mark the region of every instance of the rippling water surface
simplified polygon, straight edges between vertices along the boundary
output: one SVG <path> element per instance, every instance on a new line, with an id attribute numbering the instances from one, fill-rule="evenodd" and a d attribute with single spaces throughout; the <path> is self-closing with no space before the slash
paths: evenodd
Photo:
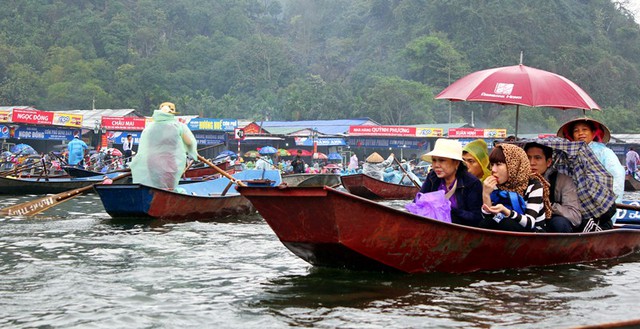
<path id="1" fill-rule="evenodd" d="M 314 268 L 290 253 L 280 242 L 258 214 L 230 219 L 222 222 L 169 224 L 147 223 L 125 224 L 111 221 L 95 195 L 90 194 L 67 202 L 40 215 L 36 219 L 0 218 L 0 327 L 123 328 L 276 328 L 287 327 L 332 328 L 472 328 L 501 327 L 530 328 L 567 328 L 580 325 L 636 319 L 640 289 L 640 255 L 633 255 L 620 260 L 567 266 L 458 275 L 436 274 L 411 275 L 368 273 Z M 30 197 L 0 197 L 3 206 L 27 201 Z M 640 199 L 636 194 L 626 197 Z"/>

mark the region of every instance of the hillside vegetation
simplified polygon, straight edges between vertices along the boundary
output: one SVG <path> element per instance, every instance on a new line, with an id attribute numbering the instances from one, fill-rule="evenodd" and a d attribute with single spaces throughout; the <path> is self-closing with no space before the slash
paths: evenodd
<path id="1" fill-rule="evenodd" d="M 514 128 L 515 107 L 488 104 L 436 102 L 433 96 L 457 79 L 473 71 L 517 64 L 523 51 L 524 64 L 563 75 L 580 85 L 605 110 L 601 113 L 587 113 L 605 121 L 614 132 L 640 132 L 640 116 L 634 114 L 640 102 L 640 29 L 621 1 L 597 0 L 563 0 L 541 1 L 515 0 L 181 0 L 165 1 L 141 0 L 5 0 L 0 15 L 0 105 L 31 105 L 44 110 L 90 109 L 95 102 L 95 108 L 134 108 L 147 115 L 162 101 L 174 101 L 182 113 L 216 117 L 286 120 L 368 117 L 387 125 L 445 122 L 455 122 L 470 122 L 473 111 L 476 126 Z M 520 132 L 554 131 L 565 120 L 583 113 L 578 110 L 534 109 L 522 108 Z"/>

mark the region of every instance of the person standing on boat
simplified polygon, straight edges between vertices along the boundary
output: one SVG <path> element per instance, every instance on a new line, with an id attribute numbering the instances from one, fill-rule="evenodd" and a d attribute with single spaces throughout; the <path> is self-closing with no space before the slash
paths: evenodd
<path id="1" fill-rule="evenodd" d="M 357 173 L 358 167 L 358 158 L 356 154 L 354 153 L 353 153 L 350 158 L 350 159 L 347 169 L 348 167 L 348 172 L 349 174 L 353 174 Z"/>
<path id="2" fill-rule="evenodd" d="M 124 162 L 125 164 L 131 161 L 133 144 L 133 139 L 131 134 L 127 134 L 125 141 L 123 142 L 123 146 Z"/>
<path id="3" fill-rule="evenodd" d="M 291 160 L 291 165 L 295 174 L 300 173 L 304 173 L 305 171 L 305 163 L 303 159 L 301 157 L 302 151 L 297 149 L 296 156 L 292 162 Z"/>
<path id="4" fill-rule="evenodd" d="M 560 173 L 554 168 L 551 165 L 553 158 L 553 152 L 552 148 L 536 143 L 527 143 L 524 148 L 530 163 L 531 172 L 541 174 L 550 185 L 549 189 L 552 212 L 552 217 L 547 219 L 546 226 L 547 232 L 564 233 L 570 233 L 575 231 L 580 225 L 582 221 L 582 216 L 580 210 L 580 204 L 577 192 L 577 188 L 571 177 Z"/>
<path id="5" fill-rule="evenodd" d="M 582 141 L 587 143 L 597 158 L 604 167 L 613 177 L 613 191 L 616 197 L 615 203 L 621 203 L 624 192 L 625 174 L 625 170 L 620 162 L 614 152 L 605 145 L 610 139 L 610 130 L 603 124 L 595 120 L 588 118 L 579 118 L 570 121 L 562 125 L 556 134 L 560 137 L 563 137 L 571 141 Z M 607 213 L 598 219 L 598 225 L 604 230 L 612 228 L 616 220 L 616 209 L 615 204 Z"/>
<path id="6" fill-rule="evenodd" d="M 483 228 L 507 231 L 526 232 L 545 232 L 546 218 L 550 218 L 552 213 L 549 198 L 549 185 L 540 174 L 532 172 L 527 155 L 523 149 L 513 144 L 501 143 L 494 148 L 489 157 L 491 165 L 492 175 L 484 180 L 482 194 L 483 201 L 482 212 L 484 217 L 479 226 Z"/>
<path id="7" fill-rule="evenodd" d="M 255 166 L 255 170 L 269 170 L 273 167 L 272 166 L 268 160 L 268 157 L 263 155 L 258 155 L 257 158 Z"/>
<path id="8" fill-rule="evenodd" d="M 73 140 L 69 142 L 67 146 L 68 152 L 68 160 L 69 158 L 68 164 L 71 166 L 83 167 L 84 163 L 84 157 L 87 151 L 88 151 L 88 147 L 86 143 L 79 138 L 79 134 L 75 133 Z"/>
<path id="9" fill-rule="evenodd" d="M 468 171 L 482 181 L 492 174 L 489 168 L 489 157 L 487 143 L 482 139 L 478 139 L 466 144 L 463 149 L 462 157 L 468 169 Z"/>
<path id="10" fill-rule="evenodd" d="M 197 141 L 193 134 L 185 124 L 178 121 L 175 117 L 176 112 L 174 103 L 166 102 L 160 105 L 159 110 L 155 110 L 152 117 L 153 122 L 148 125 L 141 134 L 136 157 L 132 160 L 130 165 L 133 183 L 138 183 L 153 187 L 172 190 L 176 188 L 185 169 L 188 157 L 194 160 L 198 158 L 197 147 Z"/>
<path id="11" fill-rule="evenodd" d="M 635 178 L 635 174 L 637 170 L 637 165 L 640 160 L 640 157 L 633 147 L 630 147 L 628 152 L 626 154 L 626 158 L 625 160 L 627 168 L 626 174 L 630 175 L 634 178 Z"/>
<path id="12" fill-rule="evenodd" d="M 459 141 L 440 138 L 437 140 L 432 151 L 422 156 L 421 159 L 432 164 L 432 170 L 428 173 L 420 190 L 421 194 L 441 190 L 445 191 L 445 196 L 451 203 L 451 215 L 452 223 L 460 224 L 470 226 L 478 226 L 483 217 L 481 212 L 482 202 L 482 185 L 478 178 L 467 171 L 467 167 L 463 164 L 462 151 L 462 146 Z"/>
<path id="13" fill-rule="evenodd" d="M 385 179 L 383 175 L 385 168 L 389 166 L 394 160 L 394 153 L 390 154 L 388 158 L 384 160 L 381 155 L 374 151 L 370 156 L 366 158 L 365 162 L 363 165 L 363 174 L 382 181 Z"/>

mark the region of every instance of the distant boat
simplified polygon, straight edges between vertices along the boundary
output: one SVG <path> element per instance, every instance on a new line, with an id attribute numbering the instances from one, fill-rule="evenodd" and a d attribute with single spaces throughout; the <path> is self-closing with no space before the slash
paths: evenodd
<path id="1" fill-rule="evenodd" d="M 187 184 L 179 184 L 182 193 L 147 186 L 140 184 L 127 184 L 97 185 L 93 187 L 99 196 L 107 213 L 113 218 L 136 218 L 163 219 L 175 221 L 211 220 L 237 215 L 248 214 L 255 211 L 249 200 L 240 195 L 228 178 L 222 177 L 217 179 Z M 275 186 L 281 183 L 280 173 L 276 170 L 264 171 L 242 171 L 232 176 L 237 179 L 248 183 L 259 179 L 261 186 Z"/>
<path id="2" fill-rule="evenodd" d="M 414 185 L 404 185 L 385 182 L 363 174 L 354 174 L 352 175 L 345 175 L 340 177 L 343 187 L 352 194 L 372 200 L 413 200 L 420 189 Z"/>
<path id="3" fill-rule="evenodd" d="M 489 230 L 443 222 L 420 216 L 328 187 L 253 188 L 249 187 L 239 187 L 240 193 L 249 199 L 285 246 L 293 253 L 312 265 L 356 270 L 395 271 L 410 273 L 433 272 L 462 273 L 483 270 L 496 270 L 578 263 L 622 257 L 640 251 L 640 230 L 620 228 L 600 232 L 580 233 L 524 233 Z"/>
<path id="4" fill-rule="evenodd" d="M 114 179 L 123 173 L 115 172 L 114 173 L 102 174 L 96 176 L 77 178 L 26 178 L 0 177 L 0 194 L 13 195 L 36 194 L 55 194 L 83 187 L 102 182 L 105 176 L 111 179 Z M 125 182 L 129 177 L 121 177 L 113 183 Z"/>
<path id="5" fill-rule="evenodd" d="M 639 181 L 632 176 L 627 174 L 625 178 L 625 185 L 624 190 L 632 192 L 633 191 L 639 191 L 640 189 L 640 181 Z"/>

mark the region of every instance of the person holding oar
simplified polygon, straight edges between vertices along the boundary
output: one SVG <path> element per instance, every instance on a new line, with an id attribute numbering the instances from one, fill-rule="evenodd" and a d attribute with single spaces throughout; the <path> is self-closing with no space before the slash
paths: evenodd
<path id="1" fill-rule="evenodd" d="M 83 167 L 84 163 L 84 157 L 87 151 L 88 151 L 88 147 L 86 143 L 80 139 L 77 132 L 74 136 L 73 140 L 69 142 L 68 147 L 67 145 L 69 159 L 68 164 L 71 166 Z"/>
<path id="2" fill-rule="evenodd" d="M 159 110 L 155 110 L 152 117 L 153 122 L 144 129 L 141 135 L 137 155 L 133 159 L 130 165 L 133 183 L 138 183 L 153 187 L 172 190 L 176 188 L 187 163 L 187 156 L 194 160 L 198 159 L 197 142 L 193 134 L 185 124 L 180 122 L 175 117 L 176 111 L 174 103 L 166 102 L 160 105 Z"/>

